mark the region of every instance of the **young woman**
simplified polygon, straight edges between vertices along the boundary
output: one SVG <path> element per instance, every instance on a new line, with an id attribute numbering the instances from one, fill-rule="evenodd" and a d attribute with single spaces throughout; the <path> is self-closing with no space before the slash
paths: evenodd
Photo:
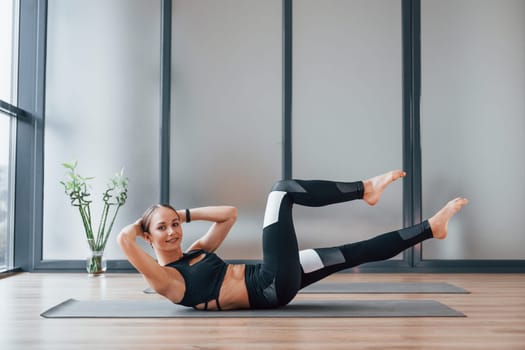
<path id="1" fill-rule="evenodd" d="M 296 204 L 314 207 L 360 199 L 373 206 L 377 203 L 386 187 L 394 181 L 406 175 L 403 171 L 398 170 L 357 182 L 337 182 L 318 180 L 284 180 L 276 183 L 269 195 L 263 223 L 263 262 L 259 264 L 227 264 L 213 253 L 221 244 L 236 221 L 237 211 L 235 207 L 223 206 L 176 210 L 168 205 L 155 205 L 149 208 L 139 220 L 123 229 L 118 236 L 118 243 L 134 267 L 141 272 L 152 288 L 158 293 L 175 303 L 203 310 L 225 310 L 247 308 L 255 309 L 280 307 L 290 302 L 300 289 L 338 271 L 356 266 L 363 263 L 387 259 L 418 243 L 430 238 L 445 239 L 449 220 L 468 202 L 463 198 L 455 198 L 429 219 L 414 226 L 383 234 L 369 240 L 339 246 L 299 251 L 292 218 L 292 205 Z M 181 245 L 183 234 L 181 223 L 202 220 L 214 222 L 208 232 L 194 243 L 184 253 Z M 157 262 L 135 242 L 138 236 L 151 244 L 157 257 Z"/>

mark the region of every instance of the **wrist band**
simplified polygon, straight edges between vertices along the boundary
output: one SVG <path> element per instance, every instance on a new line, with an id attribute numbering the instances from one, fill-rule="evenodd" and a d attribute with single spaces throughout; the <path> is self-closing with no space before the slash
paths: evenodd
<path id="1" fill-rule="evenodd" d="M 191 222 L 190 210 L 188 208 L 186 209 L 185 210 L 185 214 L 186 222 L 189 223 Z"/>

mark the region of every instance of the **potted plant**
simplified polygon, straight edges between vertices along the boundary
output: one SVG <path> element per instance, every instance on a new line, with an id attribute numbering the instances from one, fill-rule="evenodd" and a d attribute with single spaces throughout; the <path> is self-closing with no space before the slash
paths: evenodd
<path id="1" fill-rule="evenodd" d="M 59 182 L 64 186 L 66 195 L 70 198 L 71 205 L 78 208 L 83 224 L 84 230 L 91 253 L 87 260 L 86 269 L 90 276 L 97 276 L 103 274 L 106 270 L 106 262 L 104 258 L 104 250 L 113 226 L 116 217 L 120 208 L 125 204 L 127 197 L 128 178 L 123 176 L 123 169 L 111 178 L 102 197 L 103 207 L 97 231 L 93 231 L 93 222 L 91 212 L 90 187 L 87 182 L 94 177 L 84 177 L 77 173 L 76 169 L 77 165 L 77 161 L 74 162 L 61 164 L 67 169 L 67 179 Z"/>

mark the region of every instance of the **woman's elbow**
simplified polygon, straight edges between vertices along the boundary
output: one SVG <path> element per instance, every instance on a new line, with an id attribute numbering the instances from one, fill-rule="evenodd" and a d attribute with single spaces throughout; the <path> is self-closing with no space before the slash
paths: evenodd
<path id="1" fill-rule="evenodd" d="M 237 219 L 238 212 L 237 208 L 232 206 L 231 208 L 230 206 L 230 219 L 235 222 Z"/>
<path id="2" fill-rule="evenodd" d="M 125 250 L 126 247 L 129 246 L 130 242 L 131 241 L 129 236 L 125 231 L 121 231 L 117 236 L 117 239 L 116 239 L 119 246 L 122 250 Z"/>
<path id="3" fill-rule="evenodd" d="M 123 233 L 121 231 L 117 236 L 116 240 L 118 245 L 120 248 L 120 249 L 124 251 L 127 244 L 125 235 L 121 234 Z"/>

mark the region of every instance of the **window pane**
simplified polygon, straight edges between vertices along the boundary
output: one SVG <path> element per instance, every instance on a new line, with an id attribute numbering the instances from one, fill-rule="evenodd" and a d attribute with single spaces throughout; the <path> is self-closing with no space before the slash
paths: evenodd
<path id="1" fill-rule="evenodd" d="M 106 249 L 109 260 L 125 258 L 115 241 L 118 230 L 141 215 L 145 208 L 159 199 L 159 175 L 160 53 L 160 1 L 131 0 L 52 0 L 48 6 L 48 19 L 45 134 L 43 252 L 44 259 L 84 259 L 88 248 L 79 213 L 70 204 L 59 181 L 64 179 L 65 171 L 61 164 L 75 159 L 79 160 L 79 172 L 85 176 L 94 176 L 92 191 L 94 226 L 98 226 L 102 203 L 101 195 L 109 178 L 123 167 L 129 179 L 128 201 L 119 213 Z"/>
<path id="2" fill-rule="evenodd" d="M 2 0 L 0 3 L 0 80 L 0 100 L 10 103 L 14 103 L 13 84 L 13 77 L 16 77 L 16 73 L 13 64 L 17 62 L 15 58 L 16 53 L 15 36 L 16 32 L 15 27 L 16 21 L 12 20 L 15 18 L 14 13 L 17 1 L 13 0 Z"/>
<path id="3" fill-rule="evenodd" d="M 173 21 L 171 181 L 170 198 L 175 206 L 184 207 L 225 204 L 234 205 L 239 208 L 239 217 L 226 243 L 221 246 L 220 253 L 225 258 L 239 258 L 255 259 L 261 257 L 261 235 L 264 211 L 267 195 L 274 181 L 280 178 L 281 152 L 281 54 L 281 24 L 282 18 L 281 1 L 240 0 L 202 1 L 183 0 L 173 2 Z M 185 248 L 208 229 L 209 223 L 196 222 L 185 227 Z"/>
<path id="4" fill-rule="evenodd" d="M 333 0 L 327 1 L 299 0 L 294 2 L 293 17 L 293 70 L 293 176 L 299 178 L 317 178 L 344 181 L 361 180 L 386 171 L 402 167 L 402 147 L 401 2 L 388 0 Z M 402 186 L 400 181 L 391 186 L 376 207 L 371 208 L 361 201 L 320 208 L 308 208 L 297 206 L 294 210 L 300 245 L 304 248 L 345 243 L 369 238 L 374 235 L 400 228 L 402 224 Z"/>
<path id="5" fill-rule="evenodd" d="M 11 138 L 10 125 L 12 118 L 0 112 L 0 271 L 8 269 L 12 266 L 10 261 L 12 245 L 11 241 L 12 235 L 10 224 L 12 213 L 11 187 L 10 180 L 11 169 L 12 169 L 10 160 L 12 139 Z"/>
<path id="6" fill-rule="evenodd" d="M 11 161 L 13 142 L 11 126 L 13 118 L 0 112 L 0 271 L 12 268 L 11 254 L 12 252 L 12 229 L 11 225 L 13 212 L 12 189 L 12 177 L 11 173 L 14 166 Z M 17 27 L 18 23 L 16 14 L 17 12 L 18 1 L 14 0 L 2 0 L 0 3 L 0 100 L 12 104 L 16 103 L 16 86 L 14 78 L 17 76 L 16 66 L 17 58 Z"/>
<path id="7" fill-rule="evenodd" d="M 425 216 L 431 215 L 449 199 L 459 195 L 469 197 L 470 203 L 449 225 L 449 237 L 443 242 L 428 241 L 423 244 L 423 259 L 525 259 L 525 236 L 522 223 L 525 210 L 525 159 L 522 152 L 525 148 L 525 2 L 518 0 L 484 1 L 472 0 L 422 1 L 422 103 L 421 114 L 423 169 L 423 209 Z"/>

